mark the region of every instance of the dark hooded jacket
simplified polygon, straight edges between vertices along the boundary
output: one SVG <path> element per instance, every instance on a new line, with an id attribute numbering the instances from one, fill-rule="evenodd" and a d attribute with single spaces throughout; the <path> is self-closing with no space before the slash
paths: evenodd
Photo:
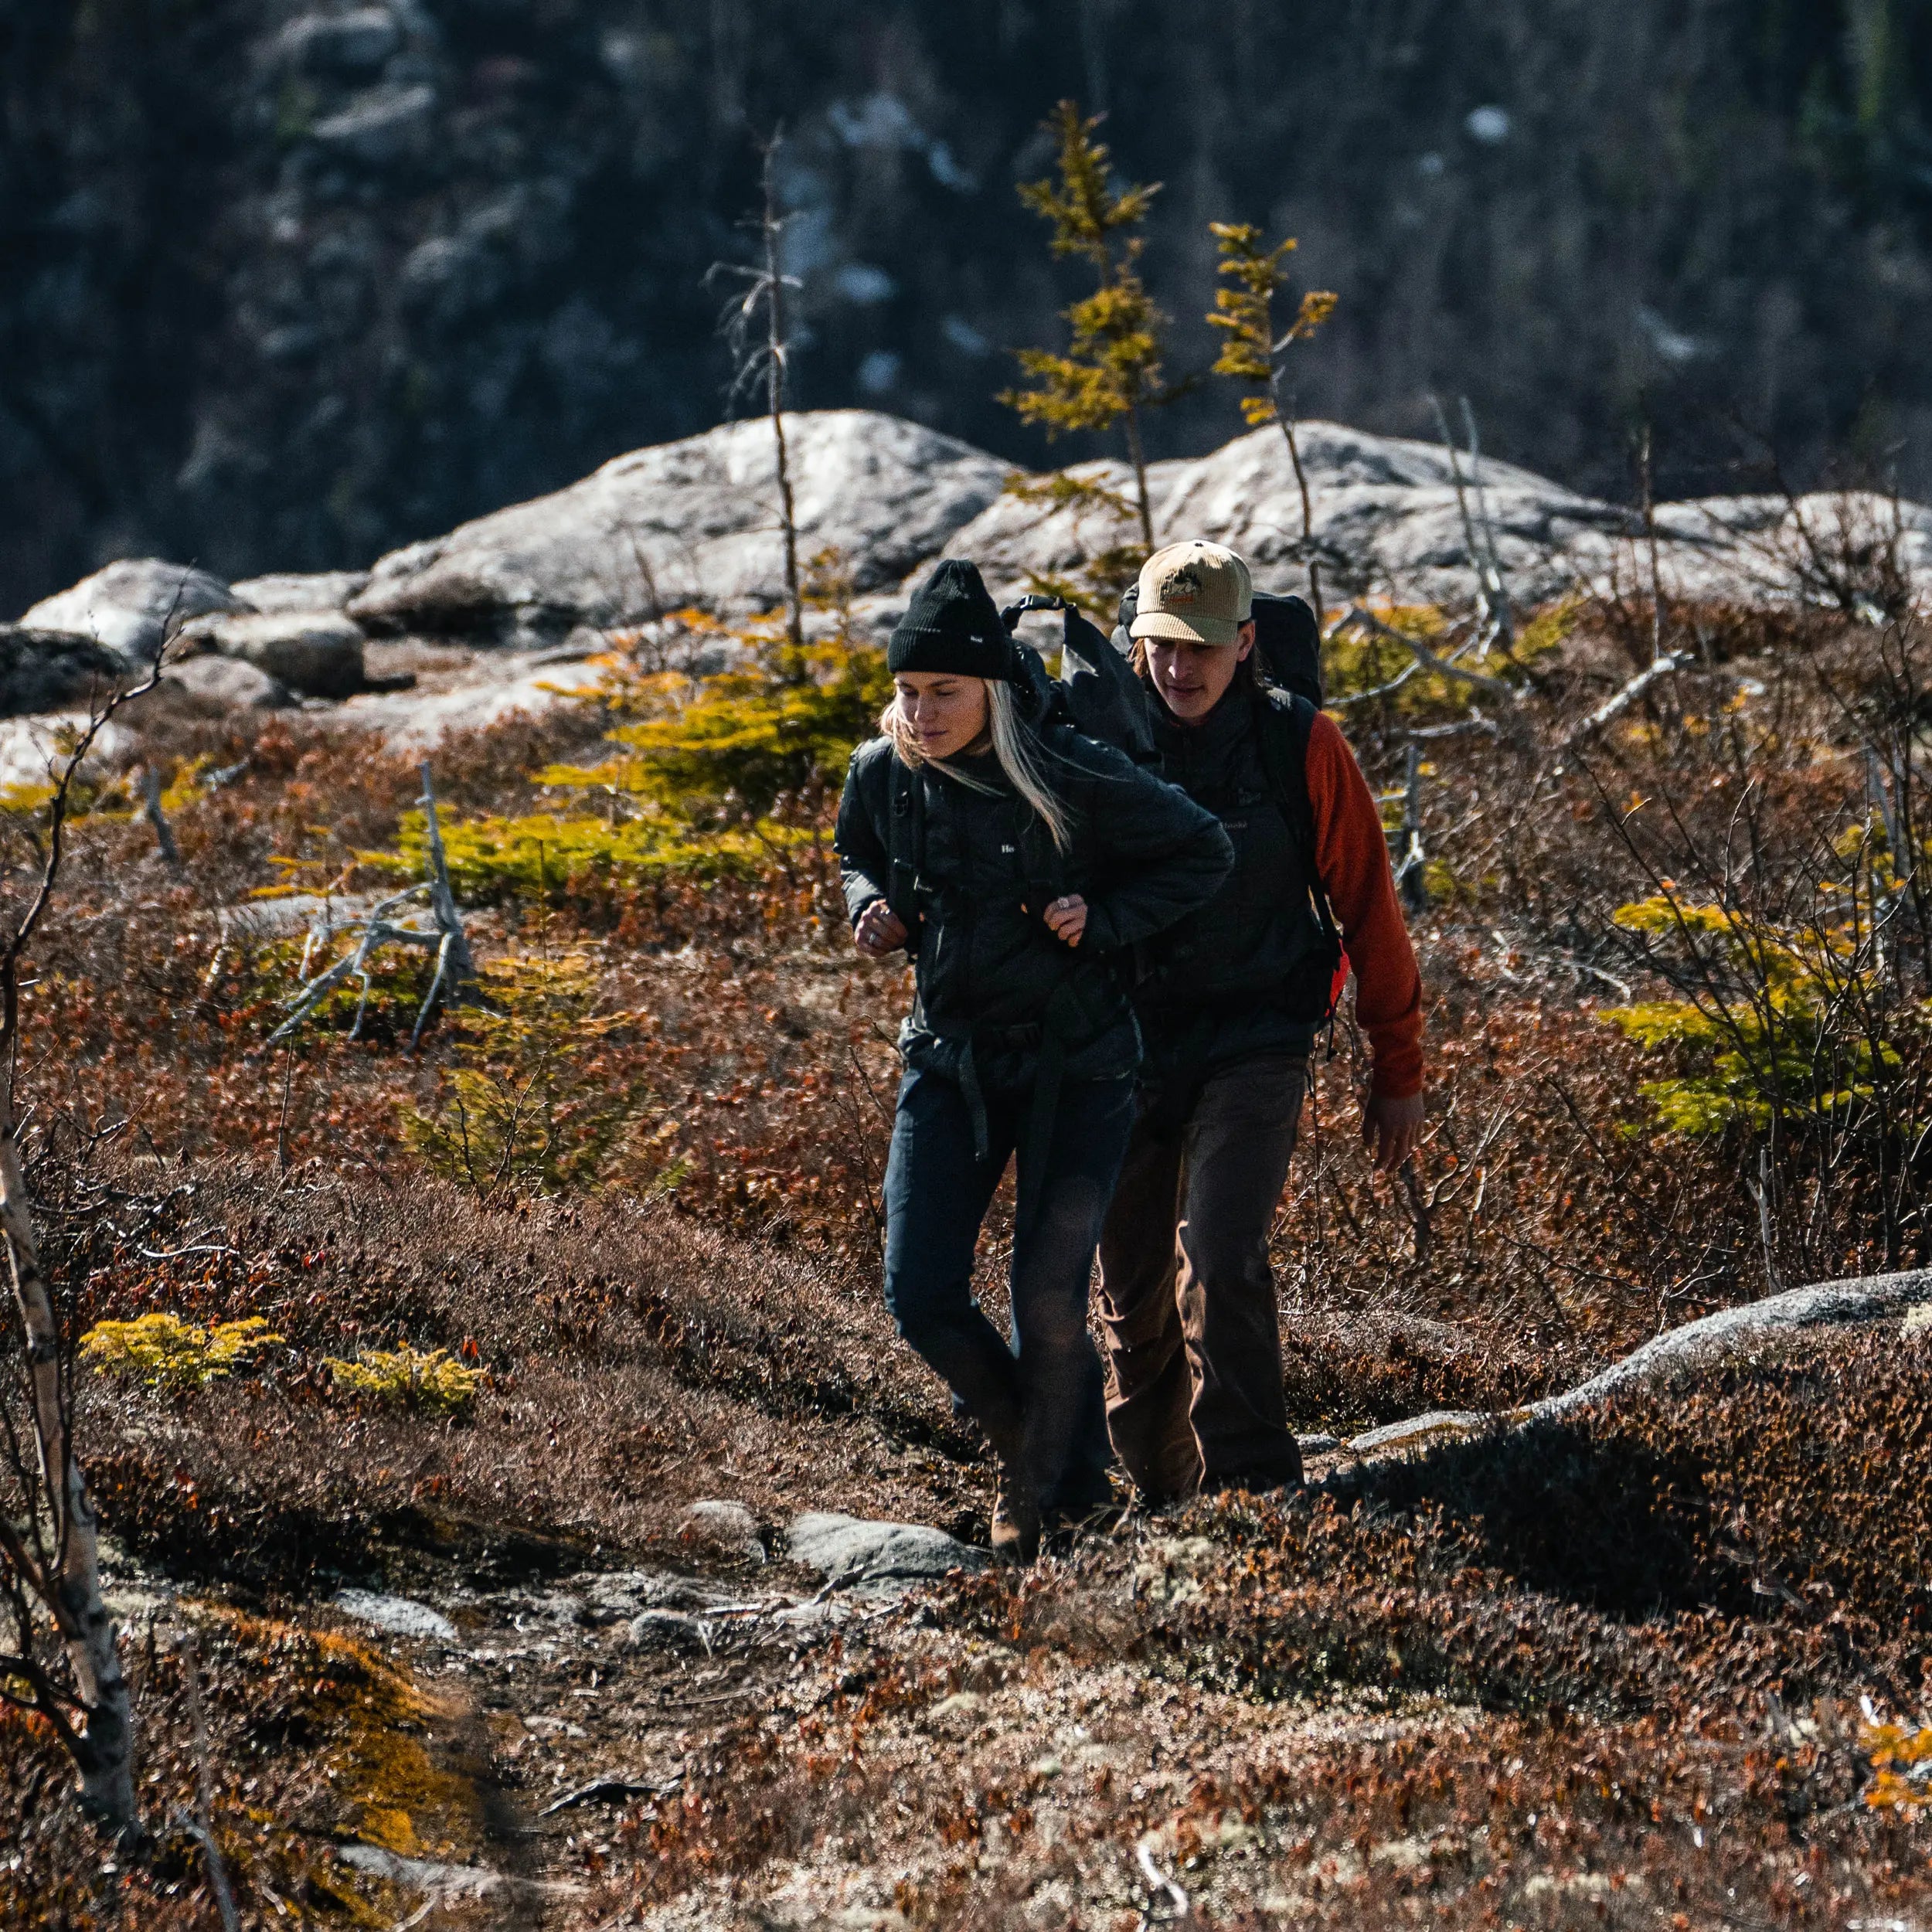
<path id="1" fill-rule="evenodd" d="M 1049 781 L 1070 808 L 1071 850 L 1060 855 L 1036 813 L 1014 793 L 991 755 L 954 760 L 984 791 L 925 767 L 906 771 L 883 737 L 862 746 L 851 760 L 835 835 L 849 914 L 855 924 L 866 906 L 886 897 L 912 930 L 907 948 L 917 965 L 917 1002 L 900 1039 L 907 1065 L 957 1076 L 969 1043 L 976 1079 L 988 1088 L 1017 1089 L 1031 1082 L 1044 1025 L 1060 1026 L 1067 1077 L 1096 1079 L 1133 1072 L 1140 1061 L 1140 1039 L 1128 994 L 1131 949 L 1206 901 L 1230 872 L 1233 848 L 1214 816 L 1115 750 L 1059 725 L 1040 734 Z M 1082 944 L 1071 949 L 1054 937 L 1042 917 L 1050 900 L 1070 893 L 1083 896 L 1090 909 Z"/>

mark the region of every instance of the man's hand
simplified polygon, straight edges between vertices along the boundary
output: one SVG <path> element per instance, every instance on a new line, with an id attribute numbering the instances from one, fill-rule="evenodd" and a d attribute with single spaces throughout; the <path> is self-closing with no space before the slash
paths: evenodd
<path id="1" fill-rule="evenodd" d="M 1071 947 L 1077 947 L 1085 929 L 1088 913 L 1087 902 L 1080 895 L 1070 895 L 1051 901 L 1044 914 L 1045 923 L 1055 937 Z"/>
<path id="2" fill-rule="evenodd" d="M 861 913 L 853 933 L 856 949 L 869 958 L 883 958 L 904 946 L 909 935 L 906 927 L 883 899 L 872 901 Z"/>
<path id="3" fill-rule="evenodd" d="M 1425 1103 L 1421 1093 L 1399 1099 L 1372 1094 L 1364 1106 L 1362 1136 L 1365 1147 L 1371 1151 L 1376 1169 L 1388 1175 L 1396 1172 L 1413 1153 L 1420 1140 L 1425 1118 Z"/>

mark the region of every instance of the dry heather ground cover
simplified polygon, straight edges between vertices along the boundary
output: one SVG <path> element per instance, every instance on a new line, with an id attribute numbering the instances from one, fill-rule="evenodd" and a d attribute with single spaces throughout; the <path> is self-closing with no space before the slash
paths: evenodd
<path id="1" fill-rule="evenodd" d="M 985 1465 L 879 1308 L 876 1205 L 903 976 L 854 962 L 838 917 L 819 796 L 781 801 L 768 863 L 478 877 L 471 934 L 487 970 L 535 961 L 564 1017 L 486 1049 L 460 1015 L 406 1051 L 422 982 L 415 964 L 379 978 L 363 1040 L 347 1038 L 353 1001 L 267 1052 L 301 949 L 223 915 L 277 879 L 343 893 L 380 887 L 416 790 L 412 771 L 364 741 L 281 723 L 249 743 L 185 710 L 148 719 L 185 865 L 168 871 L 140 820 L 90 817 L 28 1001 L 30 1170 L 74 1329 L 162 1309 L 201 1325 L 261 1317 L 280 1338 L 230 1379 L 179 1390 L 77 1369 L 85 1455 L 110 1535 L 138 1688 L 146 1852 L 114 1853 L 75 1815 L 61 1758 L 33 1719 L 0 1715 L 0 1921 L 181 1928 L 218 1923 L 189 1817 L 202 1764 L 244 1925 L 1131 1927 L 1288 1923 L 1692 1927 L 1917 1923 L 1932 1909 L 1931 1842 L 1913 1805 L 1872 1806 L 1872 1716 L 1919 1713 L 1929 1646 L 1924 1454 L 1932 1342 L 1877 1332 L 1787 1342 L 1549 1427 L 1383 1464 L 1322 1457 L 1306 1497 L 1224 1499 L 1091 1541 L 1022 1578 L 981 1575 L 893 1597 L 832 1594 L 784 1558 L 784 1526 L 811 1509 L 984 1532 Z M 1605 1010 L 1699 993 L 1683 936 L 1614 920 L 1646 898 L 1706 904 L 1713 866 L 1757 923 L 1719 994 L 1768 961 L 1781 1015 L 1804 1012 L 1802 917 L 1870 885 L 1874 756 L 1910 849 L 1917 640 L 1842 621 L 1672 612 L 1696 662 L 1598 737 L 1564 750 L 1561 733 L 1649 649 L 1641 613 L 1569 613 L 1517 723 L 1423 741 L 1430 905 L 1414 922 L 1430 996 L 1432 1128 L 1413 1178 L 1376 1182 L 1352 1144 L 1360 1043 L 1338 1025 L 1277 1233 L 1291 1406 L 1300 1428 L 1340 1435 L 1432 1407 L 1498 1408 L 1567 1386 L 1666 1326 L 1791 1281 L 1923 1260 L 1917 1147 L 1858 1125 L 1917 1077 L 1924 942 L 1903 865 L 1878 879 L 1898 998 L 1865 1061 L 1855 1028 L 1811 1039 L 1851 1069 L 1835 1107 L 1753 1114 L 1758 1063 L 1740 1036 L 1736 1117 L 1692 1133 L 1659 1110 L 1706 1104 L 1719 1053 L 1688 1026 L 1647 1046 Z M 451 824 L 553 808 L 533 773 L 590 753 L 606 722 L 586 711 L 444 749 L 435 770 Z M 461 1077 L 528 1084 L 550 1146 L 596 1145 L 594 1165 L 431 1175 L 421 1122 L 447 1119 Z M 327 1364 L 400 1346 L 444 1351 L 485 1377 L 457 1413 L 356 1396 Z M 1348 715 L 1371 775 L 1393 785 L 1413 730 L 1462 718 L 1456 693 L 1417 681 Z M 412 1634 L 377 1629 L 335 1600 L 345 1588 L 402 1595 L 436 1613 Z M 686 1512 L 707 1498 L 748 1509 L 757 1545 Z M 995 1305 L 1005 1230 L 995 1217 L 981 1259 Z M 7 863 L 30 857 L 31 816 L 13 813 Z M 185 1694 L 192 1656 L 204 1689 L 204 1745 Z"/>

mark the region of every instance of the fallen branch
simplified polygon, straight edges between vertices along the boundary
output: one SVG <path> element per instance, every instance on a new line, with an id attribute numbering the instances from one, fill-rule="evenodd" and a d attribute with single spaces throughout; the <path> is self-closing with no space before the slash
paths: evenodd
<path id="1" fill-rule="evenodd" d="M 1373 634 L 1410 651 L 1418 666 L 1471 685 L 1515 706 L 1521 702 L 1520 692 L 1506 681 L 1469 668 L 1437 653 L 1420 641 L 1393 628 L 1359 604 L 1351 604 L 1328 634 L 1332 638 L 1350 624 L 1356 624 Z M 1394 689 L 1394 683 L 1382 689 Z"/>
<path id="2" fill-rule="evenodd" d="M 1564 751 L 1572 750 L 1630 709 L 1656 684 L 1695 662 L 1689 653 L 1674 652 L 1658 659 L 1628 681 L 1601 705 L 1577 723 L 1559 742 L 1558 750 Z"/>
<path id="3" fill-rule="evenodd" d="M 684 1781 L 681 1774 L 663 1784 L 654 1784 L 631 1781 L 615 1774 L 607 1774 L 596 1778 L 552 1802 L 537 1815 L 544 1819 L 587 1804 L 608 1802 L 624 1803 L 638 1798 L 659 1798 L 667 1796 L 679 1789 Z"/>
<path id="4" fill-rule="evenodd" d="M 361 979 L 361 994 L 349 1038 L 358 1038 L 371 989 L 370 962 L 372 954 L 384 944 L 403 944 L 436 949 L 436 971 L 417 1015 L 409 1047 L 414 1053 L 431 1012 L 447 981 L 453 998 L 475 981 L 476 971 L 452 888 L 440 834 L 429 764 L 420 767 L 423 789 L 418 803 L 424 808 L 430 877 L 378 903 L 362 920 L 361 935 L 353 951 L 298 989 L 288 1015 L 265 1043 L 270 1046 L 283 1040 L 339 985 L 353 975 Z M 419 895 L 428 894 L 429 925 L 406 925 L 387 918 L 388 913 Z"/>

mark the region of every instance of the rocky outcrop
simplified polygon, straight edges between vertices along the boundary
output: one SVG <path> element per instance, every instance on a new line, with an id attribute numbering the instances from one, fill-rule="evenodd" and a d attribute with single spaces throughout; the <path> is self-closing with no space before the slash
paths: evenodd
<path id="1" fill-rule="evenodd" d="M 209 613 L 239 611 L 247 607 L 228 585 L 201 570 L 151 558 L 114 562 L 75 585 L 32 607 L 20 621 L 23 628 L 68 633 L 92 640 L 113 655 L 126 669 L 148 663 L 167 629 Z"/>
<path id="2" fill-rule="evenodd" d="M 148 560 L 115 564 L 35 607 L 0 674 L 0 709 L 35 710 L 80 702 L 91 666 L 138 662 L 168 624 L 178 633 L 176 681 L 209 699 L 240 707 L 305 699 L 344 701 L 338 716 L 412 748 L 557 702 L 594 679 L 608 630 L 691 604 L 729 617 L 774 606 L 784 590 L 770 426 L 754 418 L 615 460 L 570 488 L 507 509 L 383 558 L 369 571 L 262 577 L 231 586 L 188 566 Z M 1575 590 L 1647 594 L 1653 563 L 1641 519 L 1516 467 L 1488 461 L 1458 478 L 1443 447 L 1310 421 L 1299 429 L 1328 596 L 1366 594 L 1467 609 L 1478 587 L 1470 526 L 1485 532 L 1519 608 Z M 1136 534 L 1117 507 L 1041 508 L 1005 492 L 1009 468 L 989 454 L 883 413 L 842 410 L 787 418 L 802 553 L 835 550 L 857 588 L 861 623 L 884 627 L 937 555 L 972 556 L 1002 597 L 1037 577 L 1076 574 L 1086 558 Z M 1908 586 L 1932 590 L 1932 511 L 1849 493 L 1799 499 L 1740 496 L 1658 505 L 1655 567 L 1667 595 L 1744 601 L 1803 598 L 1856 610 L 1889 556 Z M 1208 536 L 1241 549 L 1270 586 L 1301 588 L 1301 501 L 1280 432 L 1270 427 L 1192 460 L 1151 468 L 1157 535 Z M 1121 495 L 1129 482 L 1121 467 L 1099 464 L 1076 472 Z"/>
<path id="3" fill-rule="evenodd" d="M 226 710 L 286 708 L 295 703 L 295 696 L 286 685 L 257 665 L 237 658 L 211 653 L 186 658 L 169 665 L 164 674 L 164 684 L 171 682 L 197 698 Z"/>
<path id="4" fill-rule="evenodd" d="M 1672 1379 L 1736 1350 L 1770 1343 L 1780 1335 L 1859 1324 L 1913 1315 L 1932 1303 L 1932 1270 L 1920 1269 L 1883 1275 L 1852 1277 L 1787 1290 L 1754 1302 L 1726 1308 L 1665 1332 L 1582 1383 L 1517 1410 L 1502 1413 L 1435 1410 L 1378 1427 L 1349 1440 L 1345 1449 L 1358 1458 L 1419 1451 L 1497 1429 L 1564 1420 L 1611 1398 L 1668 1383 Z"/>
<path id="5" fill-rule="evenodd" d="M 125 668 L 119 656 L 87 638 L 65 632 L 0 624 L 0 718 L 53 711 L 85 702 L 91 692 L 111 688 Z"/>
<path id="6" fill-rule="evenodd" d="M 635 622 L 689 604 L 738 614 L 777 604 L 784 589 L 772 433 L 768 421 L 755 418 L 616 459 L 570 488 L 506 509 L 382 559 L 348 613 L 372 632 L 408 632 L 526 644 L 561 638 L 579 625 Z M 866 410 L 837 410 L 788 417 L 787 428 L 801 557 L 831 549 L 841 554 L 860 590 L 889 586 L 996 500 L 1009 466 L 978 450 L 903 420 Z"/>
<path id="7" fill-rule="evenodd" d="M 1461 464 L 1463 491 L 1442 445 L 1370 434 L 1335 423 L 1309 420 L 1298 425 L 1298 441 L 1310 488 L 1314 539 L 1334 590 L 1444 604 L 1469 600 L 1475 583 L 1464 517 L 1491 539 L 1509 594 L 1526 606 L 1575 590 L 1648 592 L 1651 565 L 1646 531 L 1635 511 L 1582 496 L 1526 469 L 1492 461 Z M 1791 505 L 1777 497 L 1716 498 L 1658 506 L 1658 570 L 1667 597 L 1745 600 L 1835 594 L 1822 580 L 1834 556 L 1846 557 L 1888 537 L 1895 506 L 1869 496 L 1817 495 Z M 1154 464 L 1148 480 L 1158 541 L 1200 536 L 1231 545 L 1278 587 L 1300 587 L 1301 499 L 1284 437 L 1270 425 L 1199 458 Z M 1076 505 L 1048 511 L 1005 495 L 951 537 L 946 554 L 971 557 L 999 584 L 1075 573 L 1083 558 L 1138 532 L 1107 509 Z M 1932 511 L 1909 503 L 1897 507 L 1900 560 L 1910 576 L 1932 584 Z M 1080 464 L 1073 473 L 1126 499 L 1133 481 L 1124 464 Z"/>
<path id="8" fill-rule="evenodd" d="M 302 613 L 340 611 L 369 583 L 367 571 L 337 571 L 308 573 L 278 573 L 237 580 L 230 587 L 235 597 L 247 608 L 263 613 Z"/>
<path id="9" fill-rule="evenodd" d="M 338 699 L 352 696 L 365 688 L 364 637 L 356 624 L 338 612 L 301 611 L 224 613 L 203 617 L 182 628 L 183 644 L 202 646 L 224 656 L 243 661 L 294 692 L 306 696 Z"/>

